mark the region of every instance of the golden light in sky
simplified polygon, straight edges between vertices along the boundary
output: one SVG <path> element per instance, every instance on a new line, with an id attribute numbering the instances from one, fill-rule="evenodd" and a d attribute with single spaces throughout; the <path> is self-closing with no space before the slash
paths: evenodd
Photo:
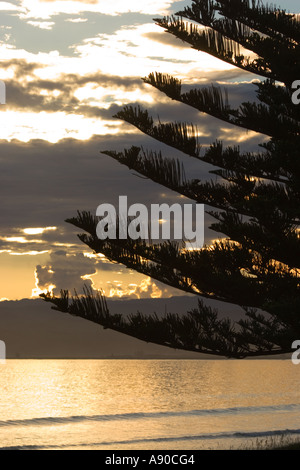
<path id="1" fill-rule="evenodd" d="M 57 230 L 57 227 L 46 227 L 44 228 L 29 228 L 23 229 L 23 232 L 26 234 L 31 235 L 42 234 L 46 231 L 50 231 L 49 230 L 53 231 Z"/>

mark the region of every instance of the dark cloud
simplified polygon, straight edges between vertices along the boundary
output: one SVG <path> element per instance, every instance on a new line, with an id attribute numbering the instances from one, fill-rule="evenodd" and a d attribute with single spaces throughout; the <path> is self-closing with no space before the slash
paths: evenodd
<path id="1" fill-rule="evenodd" d="M 14 72 L 14 77 L 6 80 L 7 105 L 2 109 L 2 113 L 6 110 L 18 110 L 36 112 L 64 112 L 68 114 L 74 114 L 83 115 L 90 118 L 101 118 L 107 120 L 113 120 L 113 116 L 122 108 L 114 103 L 114 93 L 120 90 L 127 92 L 139 90 L 143 93 L 153 94 L 155 101 L 153 108 L 156 112 L 171 110 L 170 119 L 177 113 L 182 113 L 182 106 L 175 103 L 168 102 L 164 96 L 153 88 L 144 84 L 140 77 L 123 77 L 107 75 L 100 72 L 86 75 L 72 74 L 61 74 L 56 80 L 39 79 L 34 72 L 41 67 L 36 63 L 29 63 L 23 60 L 2 61 L 2 67 L 6 69 L 12 68 Z M 229 90 L 231 103 L 236 106 L 243 101 L 255 99 L 255 86 L 251 83 L 231 83 L 241 76 L 236 70 L 233 72 L 229 71 L 227 77 L 229 81 L 225 86 Z M 81 100 L 74 95 L 86 85 L 108 89 L 107 102 L 111 101 L 111 105 L 104 108 L 90 104 L 88 100 Z M 207 85 L 211 83 L 218 83 L 219 79 L 224 78 L 224 72 L 219 74 L 214 72 L 214 74 L 203 74 L 201 80 Z M 196 86 L 187 85 L 183 84 L 185 91 Z M 196 114 L 190 108 L 189 115 L 193 118 Z M 54 96 L 52 92 L 59 92 L 58 96 Z M 249 75 L 245 74 L 244 79 Z"/>
<path id="2" fill-rule="evenodd" d="M 53 282 L 52 277 L 52 276 L 49 271 L 50 271 L 50 267 L 48 266 L 44 266 L 38 265 L 37 264 L 35 273 L 37 281 L 37 287 L 43 290 L 45 289 L 48 291 Z"/>
<path id="3" fill-rule="evenodd" d="M 23 60 L 19 62 L 15 60 L 1 62 L 4 69 L 12 69 L 14 73 L 14 78 L 5 80 L 6 86 L 7 102 L 5 108 L 1 111 L 10 110 L 16 110 L 39 112 L 64 112 L 70 114 L 75 114 L 84 115 L 88 117 L 96 117 L 111 120 L 114 113 L 115 113 L 121 108 L 114 104 L 114 90 L 124 90 L 130 92 L 145 86 L 139 77 L 121 77 L 102 74 L 101 72 L 87 75 L 65 74 L 61 74 L 56 80 L 39 79 L 35 74 L 36 69 L 41 68 L 37 63 L 28 63 Z M 90 105 L 87 101 L 82 101 L 75 97 L 75 93 L 87 84 L 107 89 L 111 98 L 112 103 L 108 110 L 99 106 Z M 50 93 L 59 91 L 59 95 L 55 97 Z"/>
<path id="4" fill-rule="evenodd" d="M 101 281 L 106 295 L 111 295 L 113 291 L 124 298 L 148 298 L 153 295 L 156 296 L 161 293 L 165 296 L 178 295 L 179 291 L 168 287 L 160 283 L 140 275 L 139 281 L 132 283 L 132 278 L 128 276 L 129 270 L 124 266 L 111 263 L 107 260 L 102 258 L 92 258 L 85 256 L 79 252 L 75 254 L 64 250 L 60 250 L 51 252 L 47 264 L 41 265 L 37 265 L 35 270 L 36 288 L 45 291 L 52 290 L 58 296 L 62 288 L 74 293 L 74 289 L 78 294 L 82 294 L 84 286 L 88 286 L 97 288 L 97 282 Z M 85 277 L 98 274 L 95 287 L 91 279 Z M 110 277 L 104 277 L 104 273 L 109 273 Z M 111 280 L 112 273 L 114 277 L 118 280 Z"/>
<path id="5" fill-rule="evenodd" d="M 167 58 L 163 56 L 148 56 L 147 58 L 154 61 L 160 61 L 168 63 L 168 62 L 178 64 L 190 64 L 191 62 L 190 60 L 178 59 Z"/>
<path id="6" fill-rule="evenodd" d="M 90 286 L 92 281 L 88 279 L 83 280 L 81 276 L 91 275 L 96 273 L 95 263 L 92 259 L 85 257 L 81 252 L 74 255 L 62 250 L 51 252 L 49 262 L 47 265 L 43 266 L 38 265 L 35 272 L 37 283 L 36 287 L 40 288 L 42 290 L 48 290 L 51 285 L 56 286 L 55 293 L 58 295 L 61 289 L 67 289 L 73 292 L 74 288 L 78 293 L 82 293 L 83 284 Z"/>
<path id="7" fill-rule="evenodd" d="M 119 195 L 128 195 L 132 202 L 148 203 L 158 198 L 162 191 L 172 198 L 173 193 L 148 180 L 145 193 L 145 180 L 138 178 L 135 174 L 100 152 L 104 150 L 121 150 L 132 145 L 138 145 L 156 150 L 161 149 L 165 156 L 180 158 L 186 164 L 187 177 L 211 178 L 208 172 L 212 167 L 188 157 L 144 135 L 140 132 L 132 133 L 134 127 L 124 124 L 124 132 L 116 135 L 95 136 L 86 141 L 71 139 L 65 139 L 55 144 L 42 140 L 33 140 L 27 143 L 15 141 L 0 141 L 0 196 L 3 203 L 0 224 L 1 229 L 24 227 L 63 226 L 66 218 L 76 214 L 77 209 L 95 211 L 97 206 L 103 202 L 116 203 Z M 255 150 L 264 137 L 258 134 L 250 134 L 216 119 L 198 112 L 183 104 L 156 100 L 149 110 L 155 119 L 159 115 L 162 121 L 186 121 L 196 123 L 200 133 L 199 142 L 204 148 L 222 136 L 227 145 L 239 143 L 239 138 L 244 135 L 245 141 L 240 143 L 244 150 Z M 229 85 L 229 100 L 234 105 L 254 97 L 254 84 Z M 118 109 L 113 105 L 107 110 L 97 110 L 108 119 Z M 23 94 L 25 108 L 30 101 L 40 100 L 38 96 Z M 92 107 L 81 105 L 88 115 Z M 156 91 L 156 99 L 161 95 Z M 77 81 L 72 77 L 73 84 Z M 56 234 L 46 234 L 50 237 Z"/>
<path id="8" fill-rule="evenodd" d="M 0 145 L 1 150 L 0 163 L 1 170 L 0 179 L 0 196 L 3 203 L 0 224 L 12 227 L 33 227 L 60 226 L 66 218 L 76 214 L 77 209 L 83 210 L 87 209 L 94 210 L 103 201 L 107 202 L 116 201 L 119 194 L 126 194 L 129 187 L 133 197 L 137 197 L 144 185 L 141 180 L 110 158 L 99 153 L 105 149 L 117 149 L 134 144 L 144 144 L 150 140 L 138 135 L 120 135 L 118 136 L 96 136 L 88 141 L 80 141 L 73 139 L 66 139 L 56 144 L 51 144 L 45 141 L 35 140 L 27 143 L 15 141 L 10 142 L 2 141 Z M 154 185 L 149 184 L 149 196 L 153 195 Z"/>
<path id="9" fill-rule="evenodd" d="M 166 34 L 165 32 L 146 32 L 148 33 L 143 33 L 143 35 L 142 36 L 153 41 L 168 45 L 174 46 L 180 48 L 185 49 L 188 47 L 186 42 L 184 42 L 170 34 Z"/>
<path id="10" fill-rule="evenodd" d="M 40 69 L 45 67 L 44 65 L 36 62 L 29 62 L 24 59 L 11 59 L 9 60 L 2 60 L 0 64 L 0 69 L 13 69 L 15 79 L 21 79 L 27 77 L 34 77 L 36 69 Z"/>

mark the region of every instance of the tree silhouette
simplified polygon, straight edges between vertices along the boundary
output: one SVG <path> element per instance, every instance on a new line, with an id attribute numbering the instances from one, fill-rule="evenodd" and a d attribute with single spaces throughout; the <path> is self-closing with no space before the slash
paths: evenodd
<path id="1" fill-rule="evenodd" d="M 151 151 L 134 146 L 121 152 L 107 151 L 103 153 L 150 179 L 198 203 L 205 204 L 207 213 L 215 219 L 210 229 L 227 236 L 199 250 L 188 250 L 178 242 L 149 243 L 144 240 L 99 240 L 96 234 L 97 218 L 88 212 L 82 212 L 67 221 L 88 233 L 78 235 L 80 240 L 96 252 L 104 254 L 107 259 L 124 265 L 168 285 L 199 296 L 198 306 L 185 314 L 169 313 L 162 317 L 137 313 L 127 316 L 110 314 L 103 294 L 86 288 L 83 296 L 72 296 L 65 290 L 58 299 L 50 293 L 41 297 L 54 304 L 54 309 L 76 315 L 145 341 L 180 349 L 237 358 L 249 356 L 273 355 L 290 352 L 293 340 L 300 338 L 300 243 L 299 228 L 300 192 L 300 109 L 292 102 L 293 82 L 300 77 L 300 23 L 296 16 L 274 7 L 264 6 L 259 0 L 193 0 L 191 6 L 171 17 L 156 19 L 156 23 L 171 34 L 192 46 L 242 70 L 262 77 L 261 82 L 253 84 L 257 89 L 257 102 L 244 102 L 236 109 L 229 104 L 226 91 L 215 85 L 195 88 L 183 94 L 181 82 L 177 78 L 159 73 L 152 73 L 143 80 L 174 100 L 186 105 L 238 127 L 254 131 L 269 137 L 261 146 L 260 152 L 242 152 L 239 146 L 224 147 L 223 142 L 217 141 L 204 150 L 199 147 L 196 127 L 185 122 L 155 122 L 150 113 L 139 106 L 126 106 L 115 116 L 135 126 L 147 135 L 174 148 L 199 161 L 214 165 L 212 181 L 186 180 L 178 160 L 163 157 L 161 152 Z M 240 305 L 246 314 L 237 322 L 221 317 L 217 310 L 205 305 L 204 298 Z"/>

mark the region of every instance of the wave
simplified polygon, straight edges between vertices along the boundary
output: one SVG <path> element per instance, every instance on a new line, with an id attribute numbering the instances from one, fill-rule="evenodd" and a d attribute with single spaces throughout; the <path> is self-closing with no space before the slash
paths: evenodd
<path id="1" fill-rule="evenodd" d="M 33 450 L 54 449 L 75 448 L 108 446 L 109 447 L 119 445 L 127 445 L 149 443 L 190 441 L 233 439 L 244 439 L 272 437 L 286 435 L 300 435 L 300 429 L 282 429 L 280 430 L 264 431 L 236 432 L 210 433 L 206 434 L 182 436 L 159 437 L 135 439 L 131 439 L 119 441 L 104 441 L 88 443 L 83 443 L 60 445 L 29 445 L 5 447 L 0 448 L 0 450 Z"/>
<path id="2" fill-rule="evenodd" d="M 252 407 L 236 407 L 212 409 L 207 409 L 179 411 L 144 412 L 94 415 L 88 416 L 89 415 L 62 417 L 42 417 L 27 419 L 20 419 L 0 421 L 0 427 L 13 426 L 37 426 L 54 425 L 85 422 L 88 421 L 104 421 L 127 420 L 152 419 L 179 417 L 189 417 L 223 415 L 233 415 L 259 413 L 290 412 L 300 410 L 300 404 L 286 404 L 284 405 L 276 405 Z"/>

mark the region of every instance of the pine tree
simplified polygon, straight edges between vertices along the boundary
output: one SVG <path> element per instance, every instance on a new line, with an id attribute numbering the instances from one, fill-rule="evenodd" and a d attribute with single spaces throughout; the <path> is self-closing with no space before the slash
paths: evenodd
<path id="1" fill-rule="evenodd" d="M 143 240 L 99 240 L 96 235 L 97 218 L 88 212 L 82 212 L 67 221 L 88 233 L 78 235 L 80 240 L 96 252 L 104 254 L 109 260 L 120 263 L 167 285 L 198 296 L 198 306 L 186 314 L 168 313 L 164 317 L 134 313 L 128 316 L 110 314 L 104 296 L 86 288 L 84 296 L 72 296 L 64 290 L 59 299 L 50 294 L 43 295 L 44 299 L 54 304 L 54 309 L 82 317 L 112 329 L 146 341 L 174 348 L 236 358 L 287 353 L 291 351 L 293 340 L 300 338 L 300 247 L 299 224 L 300 198 L 300 108 L 292 103 L 293 82 L 300 78 L 300 23 L 296 16 L 274 7 L 265 6 L 258 0 L 193 0 L 191 6 L 173 16 L 154 20 L 166 31 L 190 45 L 240 69 L 261 77 L 260 82 L 252 85 L 257 87 L 257 102 L 243 102 L 236 110 L 229 104 L 227 93 L 217 86 L 199 87 L 183 93 L 181 80 L 168 75 L 153 73 L 143 80 L 170 98 L 228 123 L 269 136 L 269 140 L 262 143 L 260 152 L 243 152 L 239 146 L 224 147 L 222 142 L 216 141 L 203 151 L 199 146 L 196 128 L 186 122 L 156 123 L 150 113 L 139 106 L 127 106 L 115 116 L 131 124 L 147 135 L 182 152 L 191 158 L 214 165 L 212 181 L 185 180 L 182 166 L 177 160 L 163 157 L 161 152 L 150 151 L 134 146 L 121 152 L 103 152 L 142 175 L 198 203 L 205 204 L 206 210 L 214 219 L 211 229 L 227 237 L 199 250 L 188 250 L 174 242 L 148 243 Z M 240 305 L 246 314 L 237 322 L 220 316 L 220 312 L 206 305 L 204 298 Z"/>

